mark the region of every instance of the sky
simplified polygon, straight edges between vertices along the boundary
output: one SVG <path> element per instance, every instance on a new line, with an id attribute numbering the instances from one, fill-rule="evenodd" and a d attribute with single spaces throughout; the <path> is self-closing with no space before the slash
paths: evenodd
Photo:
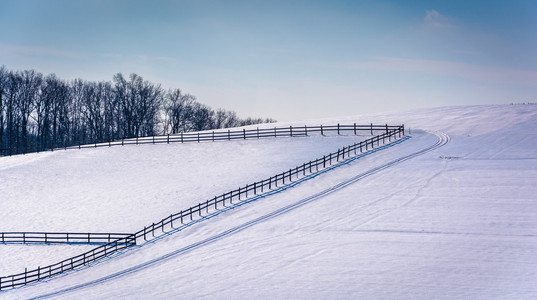
<path id="1" fill-rule="evenodd" d="M 198 0 L 173 1 L 73 0 L 0 0 L 0 64 L 11 70 L 33 69 L 46 75 L 52 73 L 64 79 L 111 80 L 115 73 L 136 74 L 167 89 L 178 88 L 195 96 L 199 101 L 212 107 L 234 110 L 242 117 L 269 117 L 282 121 L 290 121 L 437 106 L 537 102 L 537 1 L 479 1 L 304 1 L 298 0 L 276 1 L 220 1 Z"/>

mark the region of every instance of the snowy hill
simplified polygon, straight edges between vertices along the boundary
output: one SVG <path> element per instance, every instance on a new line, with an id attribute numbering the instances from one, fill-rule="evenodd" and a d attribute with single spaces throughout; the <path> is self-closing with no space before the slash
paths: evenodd
<path id="1" fill-rule="evenodd" d="M 403 124 L 412 131 L 409 139 L 325 173 L 285 191 L 261 199 L 156 241 L 127 251 L 89 267 L 25 287 L 1 292 L 0 298 L 62 297 L 105 298 L 295 298 L 537 298 L 537 140 L 537 105 L 447 107 L 281 124 L 277 126 L 346 123 L 368 124 L 373 123 Z M 319 136 L 192 144 L 151 145 L 89 149 L 0 158 L 0 231 L 28 231 L 133 232 L 172 213 L 237 187 L 275 174 L 353 143 L 361 136 Z M 87 250 L 90 246 L 0 245 L 0 275 L 6 275 L 60 260 Z M 437 131 L 449 135 L 449 143 L 406 160 L 399 160 L 438 143 Z"/>

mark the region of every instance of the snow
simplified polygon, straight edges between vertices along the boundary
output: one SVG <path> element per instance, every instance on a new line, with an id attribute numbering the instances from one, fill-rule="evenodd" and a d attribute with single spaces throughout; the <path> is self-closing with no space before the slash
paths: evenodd
<path id="1" fill-rule="evenodd" d="M 537 186 L 537 105 L 447 107 L 281 124 L 277 126 L 346 123 L 368 124 L 373 123 L 403 124 L 412 131 L 411 138 L 331 170 L 284 191 L 262 198 L 170 235 L 131 249 L 109 259 L 43 282 L 0 293 L 0 298 L 60 297 L 107 298 L 262 298 L 442 298 L 536 298 L 537 291 Z M 230 142 L 132 146 L 78 150 L 0 158 L 0 225 L 3 231 L 100 231 L 131 232 L 191 205 L 260 179 L 268 177 L 352 143 L 366 136 L 320 137 L 264 139 Z M 65 257 L 91 246 L 0 245 L 0 275 L 6 275 Z M 436 130 L 448 134 L 450 138 L 446 145 L 364 176 L 359 175 L 437 143 Z M 349 183 L 339 188 L 333 188 L 344 182 Z"/>

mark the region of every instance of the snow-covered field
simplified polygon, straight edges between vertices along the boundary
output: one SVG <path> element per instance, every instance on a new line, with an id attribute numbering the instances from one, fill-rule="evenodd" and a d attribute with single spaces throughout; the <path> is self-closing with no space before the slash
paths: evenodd
<path id="1" fill-rule="evenodd" d="M 42 296 L 65 298 L 219 298 L 223 299 L 280 298 L 419 298 L 537 298 L 537 105 L 448 107 L 300 122 L 292 124 L 377 123 L 402 124 L 411 129 L 411 139 L 371 154 L 309 180 L 295 187 L 240 207 L 151 243 L 136 247 L 110 259 L 47 281 L 0 293 L 0 298 L 28 298 Z M 296 166 L 364 138 L 352 136 L 286 138 L 193 144 L 148 145 L 78 150 L 0 158 L 0 231 L 28 231 L 133 232 L 170 214 L 217 195 Z M 0 245 L 0 275 L 6 275 L 54 262 L 85 251 L 91 246 Z M 449 134 L 449 142 L 442 147 L 396 164 L 388 163 L 433 145 L 438 141 L 436 130 Z M 387 166 L 366 176 L 357 176 L 380 166 Z M 343 182 L 348 182 L 343 188 L 333 188 Z"/>

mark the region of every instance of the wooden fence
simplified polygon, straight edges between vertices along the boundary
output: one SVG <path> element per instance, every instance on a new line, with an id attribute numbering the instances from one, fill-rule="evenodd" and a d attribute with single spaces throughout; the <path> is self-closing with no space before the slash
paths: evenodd
<path id="1" fill-rule="evenodd" d="M 404 135 L 404 126 L 372 125 L 361 126 L 353 125 L 338 125 L 334 126 L 302 127 L 288 127 L 288 131 L 272 129 L 272 137 L 279 136 L 277 132 L 286 132 L 288 136 L 304 136 L 312 132 L 318 132 L 322 134 L 328 131 L 335 131 L 339 134 L 343 131 L 352 131 L 356 134 L 360 131 L 366 130 L 370 133 L 381 130 L 381 133 L 366 140 L 355 143 L 324 156 L 283 172 L 271 177 L 220 195 L 162 219 L 158 222 L 145 227 L 136 233 L 125 236 L 87 252 L 56 264 L 36 269 L 22 273 L 8 276 L 0 277 L 0 290 L 13 288 L 41 280 L 84 265 L 120 250 L 137 244 L 138 239 L 145 241 L 163 232 L 166 228 L 175 229 L 174 222 L 177 227 L 202 218 L 217 210 L 233 205 L 238 201 L 242 201 L 249 197 L 270 191 L 303 177 L 320 171 L 348 158 L 370 150 L 382 143 L 390 142 Z M 248 133 L 243 129 L 242 139 L 252 138 L 252 132 Z M 201 133 L 194 135 L 196 140 L 203 141 Z M 211 141 L 217 141 L 213 137 L 221 136 L 211 133 Z M 259 138 L 263 137 L 260 132 L 268 132 L 260 129 Z M 254 137 L 259 136 L 255 129 Z M 186 141 L 182 135 L 182 142 Z"/>
<path id="2" fill-rule="evenodd" d="M 133 235 L 126 236 L 100 246 L 92 250 L 68 259 L 62 261 L 58 263 L 44 267 L 39 267 L 36 269 L 28 271 L 27 267 L 23 273 L 21 273 L 3 277 L 0 277 L 0 290 L 17 287 L 31 283 L 60 274 L 66 271 L 89 264 L 89 263 L 128 247 L 135 245 L 136 241 Z"/>
<path id="3" fill-rule="evenodd" d="M 56 244 L 90 244 L 103 245 L 119 239 L 127 237 L 131 235 L 126 233 L 73 233 L 51 232 L 0 232 L 0 243 L 7 244 L 23 243 L 24 244 L 33 243 Z"/>
<path id="4" fill-rule="evenodd" d="M 266 128 L 246 129 L 234 129 L 175 134 L 145 137 L 127 138 L 119 140 L 104 142 L 97 142 L 89 144 L 72 146 L 59 146 L 46 150 L 41 150 L 38 148 L 27 148 L 23 152 L 17 154 L 36 153 L 46 151 L 53 151 L 90 148 L 119 146 L 147 144 L 160 144 L 217 141 L 221 141 L 254 139 L 278 137 L 292 137 L 307 136 L 313 133 L 319 133 L 323 135 L 330 132 L 337 132 L 338 135 L 345 132 L 353 132 L 356 136 L 359 132 L 363 132 L 373 135 L 378 132 L 388 132 L 401 126 L 379 125 L 370 124 L 368 125 L 358 125 L 355 123 L 352 125 L 340 125 L 342 124 L 323 126 L 297 126 Z M 0 149 L 0 156 L 7 156 L 14 155 L 10 149 Z"/>

